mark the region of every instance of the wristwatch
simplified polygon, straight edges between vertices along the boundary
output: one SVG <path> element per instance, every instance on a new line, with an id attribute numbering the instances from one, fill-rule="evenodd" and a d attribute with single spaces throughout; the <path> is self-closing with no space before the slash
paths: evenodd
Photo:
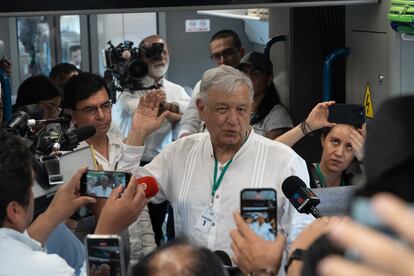
<path id="1" fill-rule="evenodd" d="M 307 251 L 302 249 L 297 248 L 297 249 L 294 250 L 289 257 L 288 261 L 284 268 L 285 268 L 285 272 L 287 272 L 289 267 L 294 260 L 304 260 L 304 259 L 306 255 Z"/>

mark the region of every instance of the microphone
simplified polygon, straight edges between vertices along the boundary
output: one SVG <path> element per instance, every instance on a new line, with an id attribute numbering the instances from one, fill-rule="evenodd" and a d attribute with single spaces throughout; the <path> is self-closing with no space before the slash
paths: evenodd
<path id="1" fill-rule="evenodd" d="M 144 191 L 147 199 L 148 198 L 155 196 L 158 193 L 159 189 L 158 183 L 157 183 L 156 179 L 152 176 L 145 176 L 138 178 L 136 181 L 136 183 L 144 186 Z"/>
<path id="2" fill-rule="evenodd" d="M 218 250 L 214 251 L 214 254 L 220 259 L 224 266 L 228 266 L 230 267 L 232 266 L 232 262 L 231 259 L 227 253 L 221 250 Z"/>
<path id="3" fill-rule="evenodd" d="M 28 126 L 31 127 L 35 126 L 36 125 L 46 124 L 55 123 L 64 123 L 69 124 L 70 120 L 71 120 L 70 116 L 62 116 L 64 117 L 59 117 L 55 118 L 38 120 L 33 119 L 29 119 L 28 122 Z"/>
<path id="4" fill-rule="evenodd" d="M 69 150 L 73 150 L 79 143 L 95 135 L 97 129 L 93 126 L 85 126 L 83 127 L 77 128 L 66 133 L 62 138 L 59 144 L 61 144 L 60 145 L 59 149 L 67 151 Z"/>
<path id="5" fill-rule="evenodd" d="M 290 176 L 283 181 L 282 188 L 284 195 L 288 198 L 292 205 L 296 208 L 299 213 L 304 213 L 308 214 L 310 213 L 316 218 L 322 217 L 322 215 L 316 207 L 320 202 L 320 199 L 314 194 L 312 190 L 308 188 L 304 182 L 297 176 Z"/>

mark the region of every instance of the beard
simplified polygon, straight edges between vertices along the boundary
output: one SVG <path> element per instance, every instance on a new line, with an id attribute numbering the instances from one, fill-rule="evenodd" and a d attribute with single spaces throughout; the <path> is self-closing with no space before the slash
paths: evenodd
<path id="1" fill-rule="evenodd" d="M 169 65 L 169 63 L 164 63 L 164 65 L 160 65 L 156 66 L 155 64 L 151 64 L 149 67 L 149 75 L 153 78 L 162 78 L 166 73 L 168 69 Z"/>

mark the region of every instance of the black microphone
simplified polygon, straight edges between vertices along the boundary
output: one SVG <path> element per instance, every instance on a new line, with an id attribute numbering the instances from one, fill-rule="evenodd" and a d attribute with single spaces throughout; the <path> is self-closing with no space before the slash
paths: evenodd
<path id="1" fill-rule="evenodd" d="M 290 176 L 283 181 L 282 188 L 284 194 L 289 200 L 299 213 L 304 213 L 308 214 L 310 213 L 316 218 L 322 217 L 322 215 L 316 207 L 320 202 L 320 199 L 314 194 L 312 190 L 308 188 L 304 182 L 297 176 Z"/>
<path id="2" fill-rule="evenodd" d="M 97 129 L 93 126 L 85 126 L 83 127 L 77 128 L 66 133 L 62 138 L 59 144 L 60 144 L 60 150 L 66 150 L 64 151 L 72 150 L 81 142 L 95 135 Z"/>
<path id="3" fill-rule="evenodd" d="M 231 267 L 232 266 L 232 262 L 231 259 L 227 253 L 221 250 L 218 250 L 214 251 L 214 254 L 220 259 L 223 264 L 223 265 Z"/>

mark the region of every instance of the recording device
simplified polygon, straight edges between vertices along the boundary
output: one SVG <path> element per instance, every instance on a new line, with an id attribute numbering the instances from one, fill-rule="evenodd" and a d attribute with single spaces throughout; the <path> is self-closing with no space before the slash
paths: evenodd
<path id="1" fill-rule="evenodd" d="M 7 130 L 16 134 L 22 137 L 26 137 L 28 135 L 29 127 L 28 120 L 31 119 L 39 120 L 43 118 L 44 114 L 43 108 L 39 105 L 35 104 L 30 104 L 32 105 L 27 105 L 21 106 L 13 113 L 11 119 L 7 122 L 6 127 Z"/>
<path id="2" fill-rule="evenodd" d="M 147 64 L 143 61 L 142 56 L 150 60 L 162 60 L 162 54 L 164 47 L 164 43 L 154 43 L 149 47 L 140 47 L 142 48 L 133 47 L 133 42 L 129 41 L 125 41 L 115 46 L 108 40 L 108 48 L 104 50 L 105 62 L 107 69 L 104 74 L 106 80 L 107 80 L 111 96 L 112 102 L 116 103 L 116 90 L 121 92 L 126 90 L 131 91 L 149 89 L 159 88 L 159 85 L 155 85 L 154 80 L 149 80 Z"/>
<path id="3" fill-rule="evenodd" d="M 284 194 L 289 200 L 299 213 L 303 213 L 307 214 L 311 213 L 315 218 L 319 218 L 323 216 L 316 207 L 320 202 L 319 198 L 314 194 L 312 190 L 308 188 L 304 182 L 297 176 L 290 176 L 283 181 L 282 186 L 282 190 Z"/>
<path id="4" fill-rule="evenodd" d="M 74 149 L 78 146 L 80 142 L 86 140 L 95 135 L 96 131 L 96 128 L 92 126 L 83 126 L 85 127 L 76 128 L 66 132 L 60 140 L 59 145 L 55 145 L 58 140 L 59 136 L 55 134 L 50 134 L 46 128 L 40 131 L 36 137 L 33 145 L 33 149 L 35 153 L 42 155 L 47 155 L 51 154 L 54 149 L 65 151 L 70 151 Z"/>
<path id="5" fill-rule="evenodd" d="M 85 239 L 85 244 L 87 255 L 88 264 L 87 262 L 88 275 L 111 275 L 115 276 L 119 275 L 124 276 L 126 275 L 124 252 L 122 240 L 120 236 L 116 235 L 92 235 L 88 234 Z"/>
<path id="6" fill-rule="evenodd" d="M 81 194 L 90 196 L 108 198 L 112 191 L 114 189 L 121 185 L 126 188 L 128 184 L 132 174 L 125 172 L 106 171 L 94 170 L 87 170 L 81 178 L 80 182 L 80 186 Z"/>
<path id="7" fill-rule="evenodd" d="M 259 188 L 255 189 L 242 189 L 240 197 L 241 201 L 240 205 L 241 209 L 241 216 L 254 232 L 266 240 L 274 240 L 277 230 L 277 204 L 276 191 L 271 188 Z"/>
<path id="8" fill-rule="evenodd" d="M 353 104 L 334 104 L 336 105 L 329 106 L 329 110 L 328 121 L 334 123 L 343 124 L 347 124 L 355 126 L 359 128 L 365 123 L 365 110 L 363 105 Z"/>

